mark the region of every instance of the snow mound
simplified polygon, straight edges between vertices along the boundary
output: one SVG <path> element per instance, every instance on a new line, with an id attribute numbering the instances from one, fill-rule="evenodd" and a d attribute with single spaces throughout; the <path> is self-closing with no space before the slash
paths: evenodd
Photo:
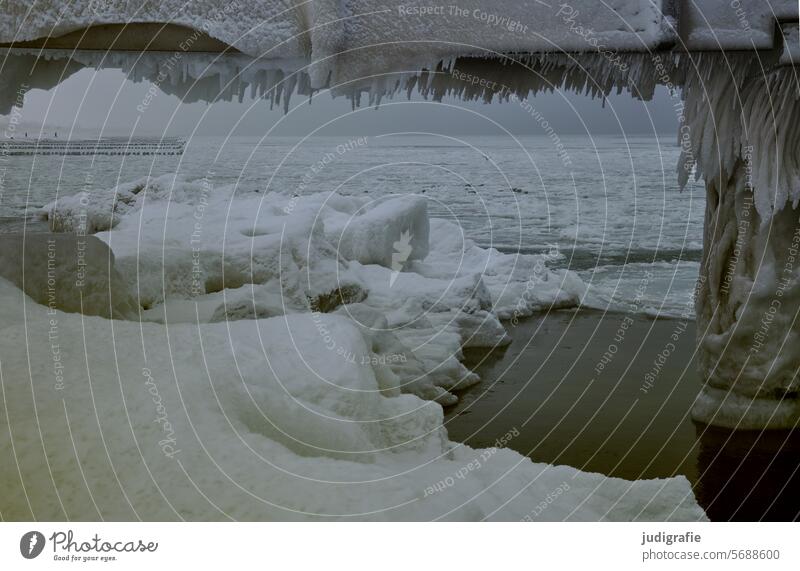
<path id="1" fill-rule="evenodd" d="M 135 181 L 121 184 L 113 188 L 110 192 L 104 191 L 93 195 L 88 191 L 58 198 L 40 210 L 38 214 L 41 219 L 47 221 L 52 232 L 77 232 L 92 233 L 109 230 L 117 225 L 127 213 L 140 207 L 149 194 L 152 199 L 161 199 L 172 191 L 179 192 L 184 189 L 180 186 L 176 187 L 176 180 L 174 174 L 160 177 L 144 177 Z"/>
<path id="2" fill-rule="evenodd" d="M 115 253 L 118 269 L 136 289 L 141 306 L 150 307 L 170 296 L 193 297 L 243 285 L 281 281 L 281 289 L 295 307 L 307 305 L 308 299 L 336 288 L 335 278 L 338 261 L 335 250 L 325 236 L 323 224 L 314 224 L 314 210 L 300 209 L 291 215 L 273 203 L 265 203 L 256 192 L 237 197 L 235 187 L 214 188 L 209 178 L 192 181 L 173 175 L 152 178 L 148 177 L 117 187 L 107 196 L 96 201 L 90 217 L 91 227 L 112 230 L 97 234 Z M 41 209 L 54 229 L 68 229 L 80 224 L 78 205 L 81 198 L 76 196 L 59 199 Z M 310 279 L 303 283 L 304 271 Z"/>
<path id="3" fill-rule="evenodd" d="M 453 222 L 429 218 L 427 198 L 409 195 L 372 200 L 326 193 L 303 196 L 239 191 L 233 186 L 215 187 L 209 179 L 194 181 L 171 175 L 120 185 L 107 197 L 93 201 L 92 228 L 110 228 L 96 235 L 113 249 L 117 267 L 150 319 L 161 321 L 231 321 L 303 313 L 342 314 L 358 324 L 403 391 L 448 405 L 458 401 L 453 392 L 480 381 L 478 376 L 462 364 L 464 347 L 498 347 L 510 342 L 501 319 L 515 320 L 541 311 L 578 306 L 585 291 L 584 283 L 572 272 L 547 269 L 548 256 L 510 255 L 476 246 Z M 62 197 L 41 210 L 59 229 L 69 229 L 81 223 L 80 197 Z M 197 301 L 197 310 L 182 302 Z"/>
<path id="4" fill-rule="evenodd" d="M 501 319 L 514 320 L 544 311 L 579 306 L 582 298 L 586 295 L 586 285 L 573 271 L 547 268 L 548 262 L 557 258 L 557 254 L 528 255 L 524 254 L 505 254 L 493 248 L 482 248 L 464 236 L 460 228 L 447 220 L 435 219 L 431 221 L 431 241 L 437 245 L 423 263 L 413 265 L 412 270 L 429 277 L 476 274 L 480 275 L 488 296 L 492 301 L 491 309 Z"/>
<path id="5" fill-rule="evenodd" d="M 134 318 L 137 314 L 135 301 L 130 294 L 126 283 L 116 270 L 114 255 L 105 243 L 93 236 L 30 233 L 23 235 L 0 235 L 0 278 L 4 278 L 18 287 L 38 303 L 47 306 L 51 311 L 60 310 L 68 312 L 126 319 Z"/>
<path id="6" fill-rule="evenodd" d="M 459 520 L 705 520 L 685 478 L 632 482 L 535 463 L 507 449 L 474 450 L 448 441 L 439 405 L 400 393 L 372 368 L 372 353 L 357 326 L 341 315 L 305 314 L 213 324 L 162 324 L 112 321 L 49 310 L 20 294 L 12 284 L 0 278 L 0 358 L 3 368 L 6 430 L 0 432 L 0 510 L 6 520 L 49 520 L 304 520 L 308 519 Z M 565 491 L 543 511 L 540 504 L 557 488 Z M 53 345 L 59 349 L 59 367 L 54 369 Z M 28 341 L 49 338 L 50 344 Z"/>

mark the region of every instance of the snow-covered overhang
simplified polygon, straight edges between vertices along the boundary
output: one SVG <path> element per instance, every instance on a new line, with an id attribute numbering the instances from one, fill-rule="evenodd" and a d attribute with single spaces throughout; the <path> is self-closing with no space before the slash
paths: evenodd
<path id="1" fill-rule="evenodd" d="M 173 0 L 133 2 L 126 0 L 76 0 L 66 4 L 54 1 L 0 0 L 0 43 L 7 47 L 79 49 L 107 52 L 126 51 L 142 52 L 163 51 L 181 53 L 238 51 L 257 60 L 307 61 L 301 72 L 311 91 L 332 86 L 350 85 L 349 91 L 392 92 L 398 74 L 451 67 L 456 58 L 480 58 L 506 64 L 510 55 L 516 61 L 546 56 L 572 54 L 588 64 L 587 71 L 605 69 L 600 78 L 627 81 L 625 70 L 641 67 L 633 57 L 633 66 L 626 63 L 631 55 L 670 52 L 768 50 L 782 54 L 780 64 L 795 64 L 798 48 L 783 41 L 784 37 L 797 38 L 798 3 L 792 0 L 462 0 L 449 4 L 420 0 L 401 2 L 378 0 Z"/>
<path id="2" fill-rule="evenodd" d="M 731 50 L 771 49 L 780 46 L 781 37 L 776 34 L 779 24 L 792 23 L 797 27 L 798 20 L 798 0 L 681 0 L 675 3 L 676 16 L 679 23 L 680 45 L 689 50 Z"/>
<path id="3" fill-rule="evenodd" d="M 77 0 L 68 3 L 46 0 L 4 0 L 0 5 L 0 43 L 9 44 L 58 37 L 86 30 L 102 38 L 103 49 L 127 49 L 130 39 L 123 45 L 115 45 L 116 37 L 98 26 L 151 24 L 181 26 L 197 31 L 253 57 L 308 57 L 316 60 L 381 44 L 388 53 L 417 54 L 436 52 L 451 56 L 482 55 L 487 52 L 511 53 L 619 51 L 648 51 L 669 46 L 692 50 L 721 50 L 766 49 L 774 47 L 776 24 L 798 21 L 798 3 L 794 0 L 465 0 L 449 3 L 424 0 L 393 1 L 375 0 L 174 0 L 131 2 L 127 0 Z M 144 33 L 140 49 L 154 49 Z"/>
<path id="4" fill-rule="evenodd" d="M 755 60 L 765 68 L 799 63 L 800 51 L 796 0 L 498 0 L 464 0 L 454 4 L 376 0 L 225 0 L 142 2 L 133 4 L 125 0 L 77 0 L 66 5 L 51 1 L 0 0 L 0 42 L 11 47 L 0 52 L 0 113 L 8 113 L 21 88 L 51 87 L 84 66 L 121 69 L 134 80 L 149 80 L 186 101 L 240 98 L 249 93 L 285 105 L 292 91 L 307 95 L 322 89 L 350 96 L 356 105 L 365 93 L 372 104 L 395 92 L 417 90 L 433 100 L 448 94 L 465 99 L 500 99 L 564 87 L 597 95 L 624 88 L 647 100 L 656 85 L 682 86 L 686 66 L 696 68 L 700 58 L 715 57 L 701 52 L 730 52 L 741 60 Z"/>
<path id="5" fill-rule="evenodd" d="M 434 49 L 454 55 L 466 55 L 485 50 L 503 52 L 590 51 L 599 45 L 618 50 L 647 50 L 675 41 L 675 24 L 665 14 L 662 0 L 568 0 L 463 0 L 451 3 L 422 0 L 400 2 L 383 0 L 208 0 L 202 1 L 168 0 L 136 3 L 125 0 L 77 0 L 67 3 L 53 1 L 5 0 L 0 6 L 4 16 L 0 24 L 0 41 L 8 43 L 58 36 L 100 24 L 169 23 L 199 30 L 251 56 L 324 58 L 342 52 L 380 44 L 391 50 L 399 44 L 406 44 L 405 49 L 419 52 L 432 50 L 431 42 L 439 45 Z"/>

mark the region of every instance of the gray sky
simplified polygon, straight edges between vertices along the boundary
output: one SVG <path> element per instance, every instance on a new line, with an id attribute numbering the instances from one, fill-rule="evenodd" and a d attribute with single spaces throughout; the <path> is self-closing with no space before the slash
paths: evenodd
<path id="1" fill-rule="evenodd" d="M 120 71 L 83 69 L 50 91 L 32 90 L 26 94 L 22 120 L 26 128 L 36 132 L 43 122 L 66 133 L 75 119 L 75 136 L 120 135 L 128 135 L 134 127 L 138 135 L 161 135 L 165 127 L 169 135 L 187 135 L 193 132 L 200 135 L 262 135 L 278 122 L 275 135 L 304 135 L 330 121 L 334 122 L 320 134 L 370 135 L 398 131 L 430 131 L 456 135 L 503 133 L 492 121 L 497 122 L 515 134 L 546 134 L 528 111 L 516 103 L 486 104 L 449 99 L 440 104 L 416 98 L 409 103 L 404 95 L 386 101 L 379 109 L 367 108 L 352 114 L 350 102 L 345 98 L 332 99 L 328 93 L 318 94 L 310 106 L 304 97 L 295 95 L 291 102 L 294 109 L 286 116 L 281 108 L 270 110 L 267 102 L 246 98 L 242 103 L 234 102 L 181 104 L 178 98 L 158 91 L 143 113 L 135 109 L 145 98 L 152 84 L 148 82 L 133 83 Z M 676 129 L 675 100 L 662 87 L 652 102 L 639 101 L 626 94 L 609 96 L 606 102 L 567 92 L 538 95 L 529 102 L 559 134 L 585 133 L 610 134 L 674 133 Z"/>

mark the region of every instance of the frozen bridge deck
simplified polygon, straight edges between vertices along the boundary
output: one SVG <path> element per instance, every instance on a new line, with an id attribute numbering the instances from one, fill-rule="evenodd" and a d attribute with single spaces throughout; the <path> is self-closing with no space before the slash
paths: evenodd
<path id="1" fill-rule="evenodd" d="M 798 4 L 796 0 L 518 0 L 464 0 L 448 3 L 414 0 L 406 2 L 379 0 L 213 0 L 200 3 L 170 0 L 134 4 L 125 0 L 78 0 L 71 2 L 8 0 L 1 6 L 0 43 L 6 46 L 36 48 L 154 51 L 238 51 L 254 57 L 303 57 L 317 60 L 379 44 L 398 54 L 432 51 L 452 56 L 484 55 L 488 52 L 513 53 L 617 51 L 650 51 L 658 49 L 702 50 L 766 50 L 779 48 L 788 34 L 797 45 Z"/>
<path id="2" fill-rule="evenodd" d="M 489 100 L 513 93 L 521 98 L 540 89 L 566 88 L 601 96 L 613 89 L 630 89 L 637 98 L 649 99 L 656 84 L 684 85 L 688 71 L 721 64 L 736 73 L 748 73 L 748 60 L 767 70 L 784 65 L 794 65 L 800 57 L 797 0 L 470 0 L 444 4 L 422 0 L 399 2 L 380 0 L 209 0 L 201 3 L 172 0 L 134 4 L 124 0 L 77 0 L 68 4 L 47 0 L 31 4 L 26 0 L 7 0 L 0 8 L 0 113 L 8 113 L 27 89 L 50 88 L 83 67 L 120 68 L 134 80 L 147 80 L 187 102 L 241 99 L 248 93 L 286 106 L 292 92 L 308 95 L 324 88 L 349 97 L 358 105 L 365 92 L 372 104 L 395 92 L 416 90 L 437 100 L 445 94 Z M 713 60 L 713 54 L 730 55 L 734 62 Z M 484 88 L 488 85 L 504 85 L 500 92 Z"/>

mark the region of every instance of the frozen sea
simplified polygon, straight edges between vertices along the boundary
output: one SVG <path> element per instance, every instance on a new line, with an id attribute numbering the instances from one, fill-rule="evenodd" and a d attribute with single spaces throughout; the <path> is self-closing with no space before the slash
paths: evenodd
<path id="1" fill-rule="evenodd" d="M 457 138 L 433 134 L 395 133 L 378 136 L 335 136 L 300 138 L 191 137 L 182 156 L 2 156 L 0 187 L 0 231 L 19 231 L 26 225 L 34 229 L 34 211 L 55 198 L 87 190 L 93 193 L 108 192 L 116 185 L 144 176 L 177 172 L 190 178 L 207 178 L 212 187 L 236 183 L 237 193 L 276 192 L 299 194 L 334 191 L 345 195 L 387 195 L 418 194 L 429 198 L 430 214 L 457 222 L 474 242 L 506 252 L 559 252 L 549 265 L 576 270 L 589 286 L 588 305 L 595 308 L 666 316 L 691 315 L 691 294 L 700 261 L 705 194 L 699 182 L 680 192 L 675 174 L 679 151 L 674 136 L 563 136 L 558 140 L 545 136 L 512 138 L 487 136 Z"/>

